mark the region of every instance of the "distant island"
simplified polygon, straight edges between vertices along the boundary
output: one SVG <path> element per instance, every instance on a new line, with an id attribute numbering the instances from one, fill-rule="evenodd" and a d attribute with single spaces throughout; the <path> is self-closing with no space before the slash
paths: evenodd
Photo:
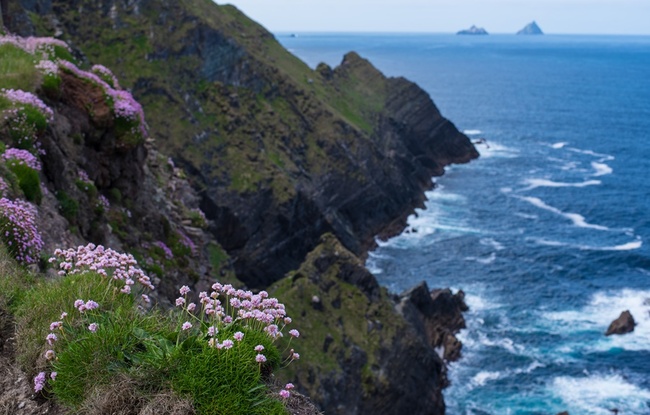
<path id="1" fill-rule="evenodd" d="M 473 25 L 468 29 L 462 30 L 458 32 L 457 31 L 457 35 L 488 35 L 488 33 L 484 28 L 480 28 L 474 25 Z"/>
<path id="2" fill-rule="evenodd" d="M 515 34 L 520 35 L 542 35 L 544 34 L 540 27 L 537 25 L 535 21 L 533 21 L 520 30 Z"/>

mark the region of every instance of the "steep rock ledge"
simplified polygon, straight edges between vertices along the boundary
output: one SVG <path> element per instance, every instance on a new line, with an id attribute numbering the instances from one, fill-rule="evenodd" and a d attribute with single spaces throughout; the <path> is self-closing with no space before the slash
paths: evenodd
<path id="1" fill-rule="evenodd" d="M 300 345 L 302 364 L 289 366 L 288 372 L 280 375 L 291 379 L 329 414 L 351 415 L 362 414 L 444 414 L 442 390 L 448 383 L 443 359 L 436 349 L 452 344 L 453 334 L 465 324 L 461 312 L 465 308 L 461 293 L 453 295 L 448 290 L 429 291 L 424 283 L 400 297 L 389 295 L 384 288 L 378 286 L 375 279 L 365 268 L 362 262 L 331 234 L 326 234 L 298 270 L 271 287 L 273 294 L 285 299 L 295 322 L 303 328 Z M 450 349 L 449 358 L 455 357 Z"/>
<path id="2" fill-rule="evenodd" d="M 423 191 L 431 186 L 430 176 L 442 174 L 445 164 L 465 162 L 479 155 L 467 138 L 441 115 L 427 94 L 414 84 L 403 79 L 387 78 L 355 53 L 348 54 L 338 68 L 313 71 L 281 47 L 273 35 L 231 6 L 218 6 L 207 1 L 129 0 L 91 2 L 53 0 L 22 1 L 24 9 L 15 8 L 14 18 L 19 32 L 57 31 L 93 61 L 110 65 L 146 108 L 150 126 L 161 147 L 192 175 L 194 186 L 202 190 L 202 208 L 214 222 L 213 235 L 232 257 L 238 276 L 250 287 L 264 287 L 297 268 L 325 231 L 334 233 L 349 250 L 362 257 L 373 244 L 376 234 L 392 235 L 402 230 L 406 216 L 424 201 Z"/>

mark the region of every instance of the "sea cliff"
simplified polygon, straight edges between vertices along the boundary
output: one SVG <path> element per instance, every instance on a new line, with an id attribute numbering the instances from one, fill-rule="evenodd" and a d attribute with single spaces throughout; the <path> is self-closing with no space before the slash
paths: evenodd
<path id="1" fill-rule="evenodd" d="M 436 352 L 460 326 L 441 324 L 430 313 L 384 291 L 363 267 L 363 259 L 378 235 L 389 236 L 401 232 L 407 216 L 424 201 L 424 191 L 432 186 L 431 176 L 443 174 L 446 164 L 464 163 L 479 156 L 469 140 L 442 116 L 428 95 L 418 86 L 402 78 L 388 78 L 354 52 L 347 54 L 335 69 L 323 64 L 312 70 L 281 47 L 273 35 L 231 6 L 218 6 L 208 1 L 36 1 L 13 3 L 9 6 L 9 29 L 20 34 L 56 35 L 69 42 L 79 60 L 108 65 L 143 105 L 154 144 L 148 154 L 172 154 L 173 163 L 183 168 L 198 197 L 188 196 L 207 216 L 212 244 L 202 252 L 189 281 L 198 287 L 207 285 L 207 278 L 228 275 L 231 268 L 245 285 L 252 288 L 272 288 L 291 309 L 308 345 L 304 360 L 291 373 L 326 413 L 444 413 L 441 391 L 446 382 L 443 358 Z M 161 209 L 145 203 L 156 196 L 156 188 L 139 185 L 147 176 L 137 166 L 118 183 L 140 211 L 153 215 Z M 95 180 L 111 175 L 93 167 L 107 160 L 109 172 L 114 154 L 100 149 L 99 154 L 80 159 Z M 109 233 L 80 221 L 81 237 L 110 242 Z M 167 228 L 163 219 L 138 221 L 144 231 L 164 235 Z M 49 170 L 54 178 L 69 151 L 58 151 L 53 143 Z M 130 149 L 139 162 L 146 158 L 146 146 Z M 161 285 L 187 281 L 189 277 L 179 274 Z M 106 186 L 117 186 L 117 178 L 106 181 Z M 82 136 L 97 135 L 84 130 Z"/>

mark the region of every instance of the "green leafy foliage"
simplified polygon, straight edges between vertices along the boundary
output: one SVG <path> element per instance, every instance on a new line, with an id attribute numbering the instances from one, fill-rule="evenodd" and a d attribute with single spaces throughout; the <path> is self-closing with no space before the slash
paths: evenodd
<path id="1" fill-rule="evenodd" d="M 41 183 L 39 175 L 37 171 L 26 165 L 21 163 L 17 163 L 7 166 L 15 175 L 18 181 L 18 185 L 23 192 L 27 200 L 36 204 L 40 204 L 42 197 Z"/>

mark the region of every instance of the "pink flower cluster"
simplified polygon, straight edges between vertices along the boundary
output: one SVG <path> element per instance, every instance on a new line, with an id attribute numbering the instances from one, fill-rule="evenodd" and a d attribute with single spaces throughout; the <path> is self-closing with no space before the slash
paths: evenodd
<path id="1" fill-rule="evenodd" d="M 194 303 L 188 303 L 187 298 L 190 291 L 188 286 L 181 287 L 179 291 L 182 296 L 175 299 L 176 306 L 181 307 L 195 319 L 207 323 L 208 345 L 218 349 L 230 349 L 237 342 L 243 341 L 244 333 L 240 331 L 235 332 L 232 339 L 227 339 L 220 343 L 214 336 L 219 332 L 218 326 L 230 324 L 236 322 L 242 326 L 250 329 L 262 331 L 274 339 L 283 337 L 282 331 L 286 325 L 291 323 L 291 318 L 286 315 L 285 306 L 275 298 L 270 298 L 265 290 L 255 294 L 250 291 L 236 289 L 229 284 L 225 285 L 214 283 L 210 295 L 206 292 L 199 292 L 199 299 L 201 306 L 200 312 Z M 261 353 L 264 349 L 264 345 L 258 345 L 254 348 L 257 353 L 255 360 L 260 364 L 266 362 L 266 356 Z M 291 349 L 290 355 L 287 359 L 288 363 L 299 358 L 298 354 Z M 299 332 L 292 328 L 288 333 L 293 337 L 299 337 Z M 188 330 L 193 326 L 188 322 L 182 325 L 181 330 Z"/>
<path id="2" fill-rule="evenodd" d="M 79 169 L 78 172 L 78 176 L 79 180 L 80 180 L 87 183 L 92 183 L 92 181 L 89 177 L 86 171 Z"/>
<path id="3" fill-rule="evenodd" d="M 99 195 L 98 198 L 98 202 L 101 206 L 106 212 L 110 207 L 110 203 L 108 199 L 103 195 Z"/>
<path id="4" fill-rule="evenodd" d="M 279 392 L 279 394 L 282 398 L 286 399 L 290 397 L 290 393 L 289 391 L 294 388 L 294 385 L 291 383 L 287 383 L 285 386 L 285 388 Z"/>
<path id="5" fill-rule="evenodd" d="M 172 251 L 164 242 L 160 241 L 157 241 L 152 244 L 162 249 L 166 258 L 170 260 L 174 258 L 173 252 Z"/>
<path id="6" fill-rule="evenodd" d="M 97 246 L 91 243 L 85 246 L 80 246 L 76 249 L 71 248 L 67 250 L 56 249 L 53 256 L 48 260 L 52 263 L 58 261 L 59 273 L 61 275 L 91 272 L 95 272 L 105 277 L 111 277 L 113 280 L 124 284 L 121 292 L 127 294 L 131 293 L 131 288 L 137 280 L 144 288 L 152 290 L 155 289 L 150 279 L 141 269 L 137 267 L 137 262 L 132 255 L 128 254 L 119 253 L 109 248 L 105 248 L 101 245 Z"/>
<path id="7" fill-rule="evenodd" d="M 58 65 L 54 62 L 50 60 L 41 60 L 35 67 L 43 72 L 44 75 L 54 75 L 58 74 Z"/>
<path id="8" fill-rule="evenodd" d="M 58 46 L 70 51 L 69 45 L 61 40 L 50 37 L 30 37 L 24 38 L 19 36 L 9 35 L 0 35 L 0 45 L 5 44 L 11 44 L 31 54 L 33 54 L 38 51 L 43 51 L 47 52 L 55 46 Z"/>
<path id="9" fill-rule="evenodd" d="M 102 65 L 96 64 L 91 69 L 92 72 L 101 76 L 105 78 L 110 78 L 111 82 L 113 88 L 118 88 L 120 87 L 117 79 L 114 75 L 111 70 Z"/>
<path id="10" fill-rule="evenodd" d="M 39 110 L 50 122 L 53 118 L 53 111 L 41 100 L 35 95 L 31 93 L 20 90 L 8 89 L 2 89 L 1 91 L 4 96 L 13 103 L 16 104 L 29 105 Z"/>
<path id="11" fill-rule="evenodd" d="M 177 233 L 180 239 L 179 240 L 182 245 L 189 249 L 190 249 L 192 256 L 196 256 L 197 254 L 197 247 L 195 243 L 183 232 L 179 229 Z"/>
<path id="12" fill-rule="evenodd" d="M 6 182 L 1 176 L 0 178 L 0 197 L 4 197 L 7 193 L 9 189 L 9 186 Z"/>
<path id="13" fill-rule="evenodd" d="M 39 160 L 30 152 L 26 150 L 13 148 L 7 148 L 4 154 L 2 154 L 2 158 L 10 164 L 10 165 L 23 164 L 37 171 L 41 171 L 41 164 Z"/>
<path id="14" fill-rule="evenodd" d="M 43 242 L 36 226 L 37 209 L 31 204 L 21 200 L 12 201 L 4 197 L 0 199 L 0 237 L 5 243 L 18 262 L 25 264 L 31 264 L 37 262 L 41 251 L 43 247 Z"/>
<path id="15" fill-rule="evenodd" d="M 139 131 L 143 138 L 147 136 L 146 127 L 143 110 L 140 104 L 133 98 L 132 94 L 124 90 L 115 89 L 94 73 L 81 70 L 77 66 L 70 62 L 66 61 L 60 61 L 59 66 L 81 78 L 88 80 L 102 88 L 106 94 L 113 102 L 113 109 L 116 116 L 132 121 L 138 121 L 139 127 Z"/>

